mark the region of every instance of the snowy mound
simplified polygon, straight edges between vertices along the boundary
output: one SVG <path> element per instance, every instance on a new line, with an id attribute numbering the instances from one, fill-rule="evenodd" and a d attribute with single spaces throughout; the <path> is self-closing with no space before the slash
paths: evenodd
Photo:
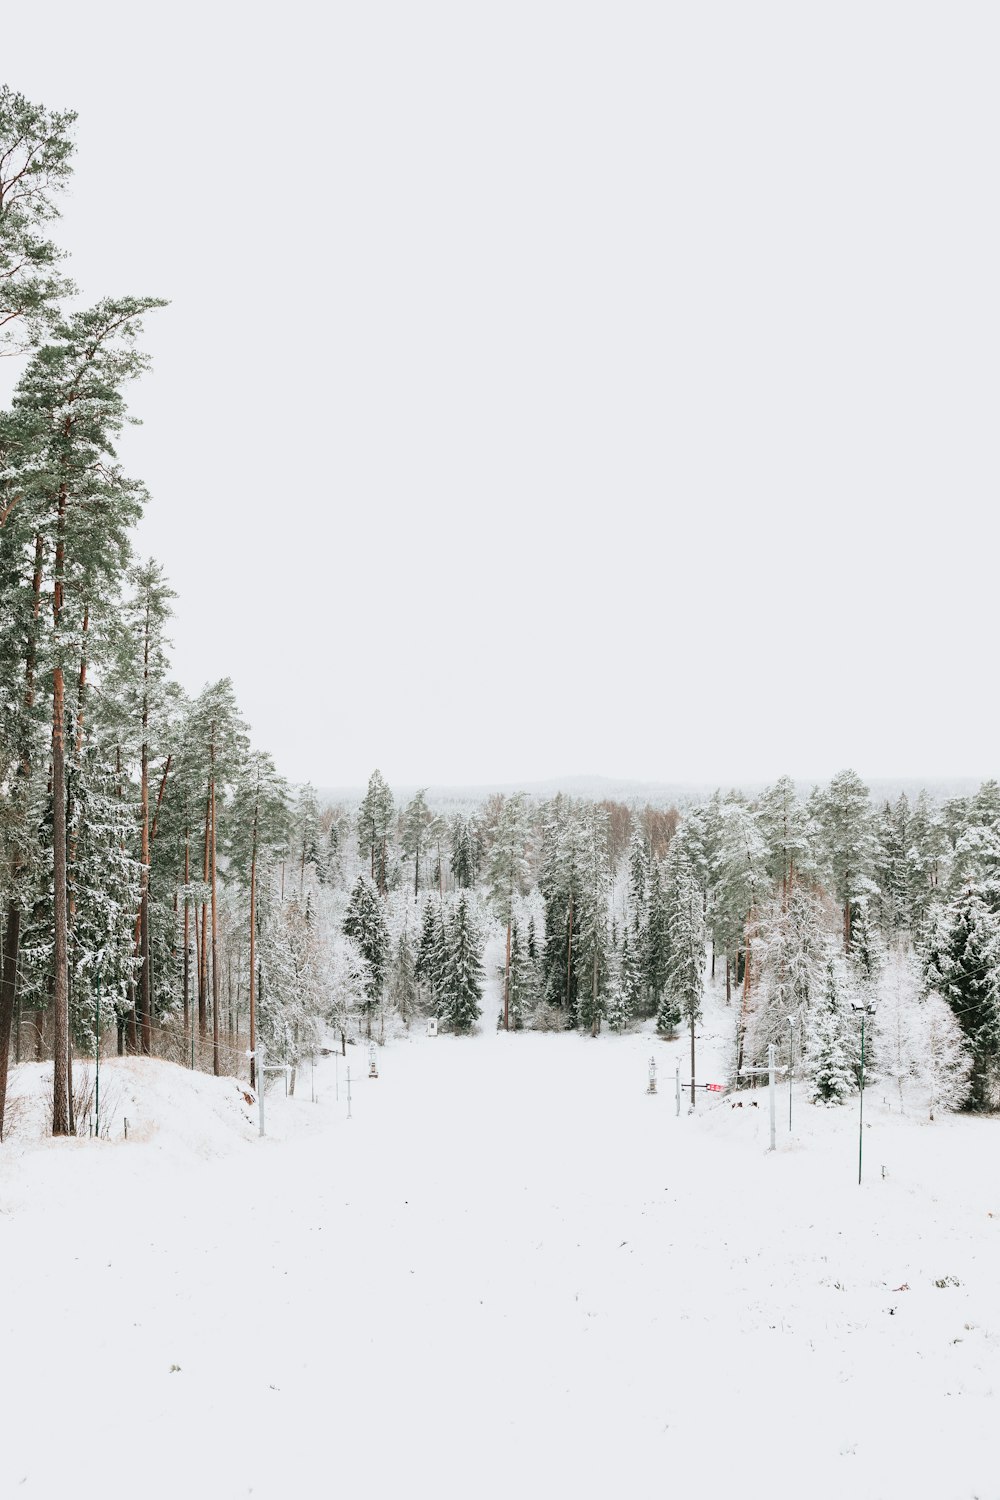
<path id="1" fill-rule="evenodd" d="M 246 1083 L 231 1077 L 218 1078 L 183 1068 L 174 1063 L 150 1058 L 126 1057 L 102 1060 L 99 1083 L 99 1135 L 101 1144 L 150 1143 L 160 1151 L 181 1150 L 206 1159 L 228 1154 L 257 1138 L 255 1098 Z M 22 1063 L 10 1073 L 4 1150 L 51 1141 L 52 1063 Z M 97 1118 L 94 1066 L 74 1063 L 77 1135 L 93 1145 Z"/>

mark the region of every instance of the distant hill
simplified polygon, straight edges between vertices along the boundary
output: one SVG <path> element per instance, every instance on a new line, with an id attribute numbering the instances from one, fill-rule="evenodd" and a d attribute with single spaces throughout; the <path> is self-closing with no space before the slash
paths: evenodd
<path id="1" fill-rule="evenodd" d="M 570 775 L 531 782 L 487 783 L 479 785 L 429 785 L 425 789 L 429 805 L 443 811 L 456 811 L 476 806 L 495 793 L 510 795 L 520 791 L 537 800 L 549 799 L 560 792 L 579 799 L 619 801 L 623 803 L 682 808 L 706 800 L 718 786 L 725 792 L 735 788 L 751 796 L 763 789 L 767 782 L 731 780 L 718 783 L 646 782 L 594 775 Z M 911 801 L 924 789 L 935 802 L 975 792 L 985 777 L 880 778 L 868 780 L 873 803 L 895 801 L 904 792 Z M 356 806 L 364 796 L 365 787 L 320 787 L 316 790 L 321 801 Z M 415 785 L 401 785 L 392 787 L 397 802 L 407 802 L 419 788 Z M 805 798 L 817 782 L 797 779 L 796 784 L 799 795 Z"/>

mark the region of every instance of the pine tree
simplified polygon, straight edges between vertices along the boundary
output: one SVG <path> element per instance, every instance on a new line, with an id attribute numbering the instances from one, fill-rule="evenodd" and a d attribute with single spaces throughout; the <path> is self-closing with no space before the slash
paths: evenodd
<path id="1" fill-rule="evenodd" d="M 354 886 L 343 924 L 343 933 L 356 941 L 368 970 L 365 986 L 366 1000 L 365 1008 L 367 1035 L 370 1039 L 372 1016 L 382 998 L 389 956 L 389 938 L 383 907 L 375 890 L 366 876 L 360 874 Z"/>
<path id="2" fill-rule="evenodd" d="M 387 892 L 390 851 L 389 839 L 395 811 L 392 793 L 378 769 L 371 774 L 366 794 L 359 809 L 357 822 L 359 850 L 370 865 L 370 876 L 381 896 Z"/>
<path id="3" fill-rule="evenodd" d="M 802 1026 L 819 991 L 827 961 L 822 908 L 819 900 L 804 883 L 796 883 L 786 898 L 780 893 L 761 908 L 754 934 L 754 945 L 758 958 L 760 979 L 756 1005 L 751 1015 L 746 1049 L 753 1066 L 761 1066 L 766 1059 L 768 1045 L 787 1046 L 789 1017 Z"/>
<path id="4" fill-rule="evenodd" d="M 289 790 L 286 782 L 279 776 L 270 755 L 254 750 L 244 760 L 238 771 L 233 796 L 233 817 L 234 837 L 230 843 L 230 855 L 234 871 L 246 883 L 248 890 L 248 1012 L 251 1061 L 251 1085 L 256 1086 L 256 1045 L 257 997 L 258 872 L 260 867 L 274 861 L 287 842 L 290 822 L 288 806 Z"/>
<path id="5" fill-rule="evenodd" d="M 127 562 L 128 528 L 139 516 L 144 496 L 143 487 L 125 477 L 116 464 L 113 440 L 127 421 L 122 386 L 142 373 L 147 362 L 134 346 L 141 316 L 159 303 L 150 298 L 104 302 L 54 325 L 52 341 L 29 362 L 14 395 L 14 414 L 30 437 L 18 455 L 16 482 L 21 490 L 21 510 L 39 539 L 47 576 L 50 631 L 46 645 L 45 680 L 51 694 L 51 793 L 53 816 L 53 1007 L 54 1028 L 53 1135 L 70 1131 L 68 918 L 66 794 L 67 673 L 79 656 L 77 645 L 87 603 L 103 590 L 114 589 Z"/>
<path id="6" fill-rule="evenodd" d="M 538 881 L 544 905 L 545 922 L 542 948 L 544 971 L 544 991 L 546 1002 L 562 1012 L 567 1025 L 576 1025 L 577 1016 L 581 873 L 583 864 L 582 831 L 579 810 L 561 794 L 543 807 L 541 860 Z"/>
<path id="7" fill-rule="evenodd" d="M 854 771 L 848 770 L 836 775 L 825 790 L 814 797 L 814 807 L 820 832 L 820 842 L 832 891 L 843 912 L 843 940 L 845 952 L 850 948 L 852 940 L 852 917 L 858 901 L 878 890 L 873 878 L 876 847 L 868 789 Z"/>
<path id="8" fill-rule="evenodd" d="M 514 917 L 511 927 L 511 941 L 508 977 L 507 1010 L 508 1029 L 519 1030 L 523 1029 L 537 999 L 537 971 L 529 951 L 520 923 Z M 498 1028 L 504 1025 L 505 1014 L 502 1006 L 498 1018 Z"/>
<path id="9" fill-rule="evenodd" d="M 515 896 L 522 892 L 526 884 L 528 873 L 526 846 L 529 833 L 529 823 L 524 793 L 504 799 L 495 825 L 489 865 L 489 896 L 497 916 L 507 926 L 502 1021 L 504 1029 L 510 1029 L 510 979 L 513 909 Z"/>
<path id="10" fill-rule="evenodd" d="M 890 938 L 909 925 L 909 905 L 907 897 L 906 849 L 908 844 L 909 806 L 905 793 L 901 795 L 895 804 L 885 803 L 873 820 L 876 843 L 874 878 L 879 894 L 874 900 L 878 924 L 884 934 Z"/>
<path id="11" fill-rule="evenodd" d="M 613 965 L 609 977 L 608 1022 L 610 1027 L 617 1032 L 625 1032 L 636 1014 L 641 991 L 642 979 L 638 957 L 627 926 L 623 927 L 619 944 L 613 955 Z"/>
<path id="12" fill-rule="evenodd" d="M 425 789 L 420 789 L 414 796 L 403 811 L 401 822 L 401 847 L 404 855 L 413 859 L 414 869 L 414 899 L 419 893 L 420 861 L 428 841 L 432 815 L 426 800 Z"/>
<path id="13" fill-rule="evenodd" d="M 773 888 L 780 889 L 783 900 L 787 900 L 789 892 L 797 879 L 808 878 L 814 867 L 810 822 L 806 808 L 799 801 L 792 778 L 784 776 L 762 794 L 757 803 L 757 825 L 765 847 L 765 867 Z"/>
<path id="14" fill-rule="evenodd" d="M 444 945 L 443 934 L 444 920 L 439 906 L 433 900 L 427 900 L 424 905 L 415 968 L 416 980 L 429 991 L 433 1003 L 437 1005 L 442 989 L 444 974 L 441 962 L 441 956 Z"/>
<path id="15" fill-rule="evenodd" d="M 978 890 L 972 886 L 945 907 L 939 908 L 925 944 L 925 971 L 928 984 L 946 1000 L 959 1023 L 970 1052 L 972 1064 L 968 1107 L 976 1111 L 994 1108 L 1000 1086 L 1000 917 L 990 909 Z"/>
<path id="16" fill-rule="evenodd" d="M 43 235 L 45 225 L 58 215 L 57 199 L 71 175 L 73 112 L 49 111 L 4 85 L 0 87 L 0 355 L 38 347 L 57 319 L 60 302 L 74 287 L 58 270 L 63 253 Z"/>
<path id="17" fill-rule="evenodd" d="M 813 1102 L 835 1104 L 842 1102 L 857 1084 L 852 1066 L 853 1046 L 849 1039 L 850 1013 L 847 982 L 843 964 L 832 952 L 828 952 L 819 996 L 809 1018 L 805 1046 L 806 1071 L 810 1082 Z"/>
<path id="18" fill-rule="evenodd" d="M 905 859 L 905 872 L 910 928 L 919 934 L 924 927 L 929 908 L 941 884 L 942 867 L 947 851 L 947 838 L 941 817 L 933 808 L 925 792 L 921 792 L 913 807 L 907 829 L 907 845 Z"/>
<path id="19" fill-rule="evenodd" d="M 321 885 L 327 880 L 327 853 L 322 836 L 321 813 L 315 787 L 310 783 L 305 783 L 298 789 L 292 821 L 292 846 L 299 870 L 299 900 L 305 899 L 307 872 L 311 872 L 316 882 Z"/>
<path id="20" fill-rule="evenodd" d="M 468 821 L 459 814 L 455 816 L 450 826 L 451 867 L 455 882 L 459 889 L 466 889 L 474 885 L 476 868 L 474 841 Z"/>
<path id="21" fill-rule="evenodd" d="M 607 816 L 599 807 L 590 807 L 583 823 L 582 856 L 579 885 L 578 1024 L 589 1027 L 593 1037 L 598 1035 L 607 1004 L 608 961 L 610 948 L 609 917 L 610 872 L 608 855 Z"/>
<path id="22" fill-rule="evenodd" d="M 646 996 L 648 1012 L 658 1015 L 663 1004 L 669 972 L 670 954 L 669 913 L 661 863 L 654 859 L 648 872 L 645 922 L 641 932 L 641 956 L 643 987 Z"/>
<path id="23" fill-rule="evenodd" d="M 463 892 L 459 897 L 449 935 L 449 957 L 444 1000 L 444 1020 L 457 1032 L 468 1032 L 481 1013 L 483 971 L 479 932 L 471 912 L 467 895 Z"/>
<path id="24" fill-rule="evenodd" d="M 389 978 L 389 998 L 405 1025 L 409 1026 L 409 1020 L 418 998 L 417 971 L 417 956 L 409 926 L 405 922 L 398 933 L 393 947 Z"/>
<path id="25" fill-rule="evenodd" d="M 669 955 L 667 980 L 657 1017 L 658 1028 L 670 1035 L 682 1018 L 688 1022 L 691 1046 L 692 1081 L 694 1077 L 695 1023 L 700 1018 L 704 984 L 705 956 L 705 930 L 702 893 L 682 846 L 675 851 L 673 844 L 668 855 L 665 889 L 669 942 Z"/>
<path id="26" fill-rule="evenodd" d="M 951 1008 L 940 996 L 931 993 L 920 1008 L 921 1037 L 922 1043 L 916 1064 L 921 1078 L 928 1090 L 929 1117 L 933 1122 L 938 1112 L 961 1109 L 968 1099 L 973 1058 L 963 1036 L 962 1029 Z"/>

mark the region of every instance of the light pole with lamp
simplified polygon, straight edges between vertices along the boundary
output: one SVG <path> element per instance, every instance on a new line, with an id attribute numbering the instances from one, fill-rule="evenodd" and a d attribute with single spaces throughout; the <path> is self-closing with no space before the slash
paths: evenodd
<path id="1" fill-rule="evenodd" d="M 874 1014 L 874 1007 L 868 1000 L 861 1004 L 852 1002 L 852 1010 L 861 1014 L 861 1050 L 860 1083 L 859 1134 L 859 1159 L 858 1182 L 860 1186 L 862 1179 L 863 1124 L 863 1107 L 865 1055 L 865 1018 Z"/>

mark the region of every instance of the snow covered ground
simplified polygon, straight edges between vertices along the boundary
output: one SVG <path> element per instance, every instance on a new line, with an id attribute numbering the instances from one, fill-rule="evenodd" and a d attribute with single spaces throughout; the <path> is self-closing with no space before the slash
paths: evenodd
<path id="1" fill-rule="evenodd" d="M 648 1036 L 493 1035 L 465 1039 L 412 1035 L 379 1050 L 380 1078 L 368 1080 L 366 1050 L 351 1047 L 352 1119 L 347 1119 L 344 1061 L 322 1060 L 286 1102 L 280 1082 L 269 1090 L 267 1140 L 236 1084 L 134 1059 L 103 1068 L 102 1088 L 116 1091 L 112 1140 L 38 1141 L 31 1101 L 44 1087 L 45 1067 L 26 1064 L 11 1082 L 21 1104 L 14 1135 L 0 1148 L 0 1257 L 7 1291 L 2 1317 L 0 1495 L 129 1497 L 342 1495 L 451 1497 L 689 1493 L 934 1500 L 1000 1497 L 1000 1191 L 997 1122 L 901 1115 L 877 1085 L 866 1093 L 865 1180 L 857 1186 L 857 1107 L 812 1109 L 797 1092 L 789 1133 L 786 1088 L 779 1090 L 777 1152 L 768 1153 L 767 1091 L 674 1114 L 673 1059 L 687 1049 Z M 715 1002 L 700 1042 L 706 1080 L 724 1056 L 731 1017 Z M 659 1093 L 645 1094 L 649 1055 L 658 1057 Z"/>

